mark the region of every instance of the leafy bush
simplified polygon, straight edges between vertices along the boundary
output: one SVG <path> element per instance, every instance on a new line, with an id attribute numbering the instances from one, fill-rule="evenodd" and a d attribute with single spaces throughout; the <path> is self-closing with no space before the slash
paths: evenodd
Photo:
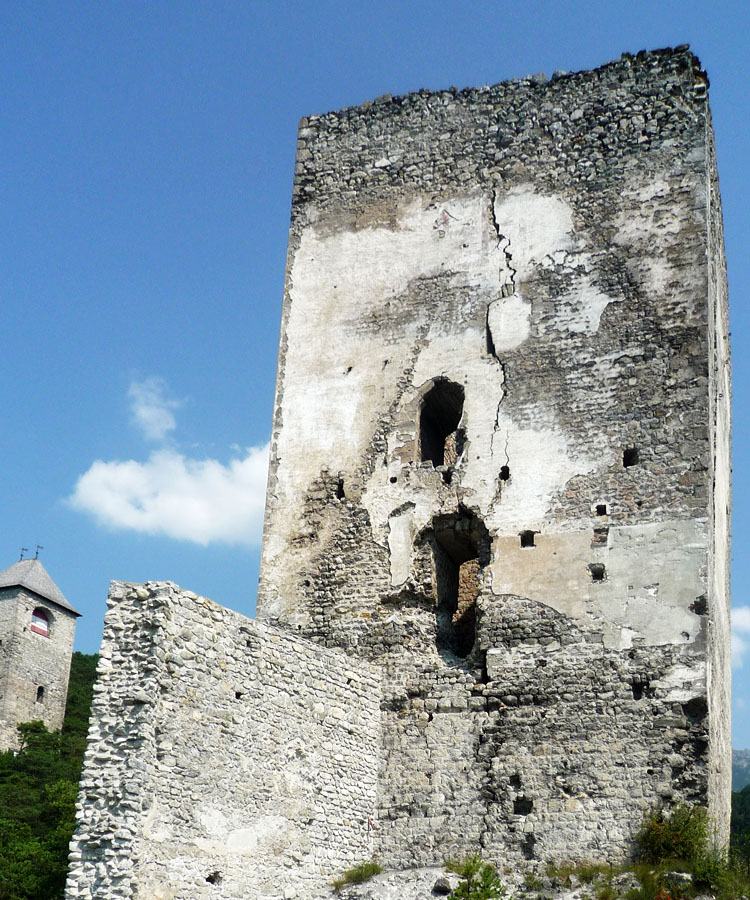
<path id="1" fill-rule="evenodd" d="M 484 862 L 477 853 L 460 862 L 446 861 L 446 869 L 459 875 L 463 880 L 450 895 L 449 900 L 493 900 L 504 896 L 504 888 L 498 877 L 494 867 Z"/>
<path id="2" fill-rule="evenodd" d="M 383 871 L 383 868 L 376 862 L 372 860 L 361 863 L 346 871 L 340 876 L 332 881 L 332 885 L 337 892 L 343 887 L 348 884 L 356 884 L 364 882 Z"/>
<path id="3" fill-rule="evenodd" d="M 642 861 L 654 864 L 681 861 L 691 864 L 704 856 L 708 849 L 708 824 L 707 813 L 704 808 L 681 805 L 669 811 L 662 808 L 650 814 L 636 837 L 639 850 L 638 856 Z"/>

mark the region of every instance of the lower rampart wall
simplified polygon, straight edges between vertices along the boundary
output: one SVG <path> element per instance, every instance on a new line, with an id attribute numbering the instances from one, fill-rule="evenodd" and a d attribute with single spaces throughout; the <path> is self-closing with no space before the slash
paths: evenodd
<path id="1" fill-rule="evenodd" d="M 378 674 L 373 667 L 246 618 L 166 582 L 133 585 L 112 583 L 79 803 L 78 826 L 73 842 L 66 900 L 168 900 L 212 900 L 311 897 L 341 870 L 372 855 L 370 820 L 375 817 L 380 723 Z"/>

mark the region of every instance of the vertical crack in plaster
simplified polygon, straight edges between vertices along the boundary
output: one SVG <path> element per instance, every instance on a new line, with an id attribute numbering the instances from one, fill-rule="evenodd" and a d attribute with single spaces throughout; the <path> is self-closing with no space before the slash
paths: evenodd
<path id="1" fill-rule="evenodd" d="M 490 199 L 489 208 L 489 219 L 497 239 L 497 248 L 501 250 L 505 257 L 505 269 L 509 276 L 509 280 L 503 280 L 503 270 L 498 271 L 498 277 L 500 284 L 499 297 L 507 297 L 514 293 L 516 288 L 515 279 L 517 271 L 512 264 L 512 254 L 510 250 L 510 238 L 501 233 L 495 213 L 495 205 L 497 201 L 497 190 L 493 189 Z M 488 304 L 486 318 L 487 349 L 499 366 L 502 380 L 502 391 L 497 404 L 494 424 L 490 447 L 491 455 L 495 454 L 495 441 L 500 428 L 500 413 L 505 394 L 505 367 L 497 354 L 490 324 L 490 304 Z M 509 465 L 508 450 L 509 437 L 506 431 L 503 453 L 505 465 Z"/>
<path id="2" fill-rule="evenodd" d="M 495 213 L 495 204 L 497 200 L 497 190 L 493 189 L 489 205 L 489 219 L 497 238 L 497 248 L 501 250 L 505 256 L 506 270 L 509 274 L 509 281 L 502 282 L 502 273 L 500 273 L 501 286 L 500 287 L 500 297 L 506 297 L 516 292 L 515 279 L 517 270 L 512 265 L 512 255 L 510 251 L 510 238 L 501 233 Z"/>

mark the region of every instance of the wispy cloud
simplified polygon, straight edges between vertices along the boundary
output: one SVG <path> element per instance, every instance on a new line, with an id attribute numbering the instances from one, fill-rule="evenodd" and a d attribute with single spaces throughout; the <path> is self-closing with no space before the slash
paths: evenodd
<path id="1" fill-rule="evenodd" d="M 176 428 L 176 421 L 173 411 L 181 405 L 180 401 L 168 398 L 166 381 L 157 377 L 151 377 L 141 381 L 132 381 L 128 393 L 131 404 L 132 422 L 141 429 L 146 439 L 154 441 L 163 441 L 169 433 Z"/>
<path id="2" fill-rule="evenodd" d="M 732 630 L 731 634 L 732 660 L 734 668 L 739 668 L 743 665 L 746 656 L 750 650 L 750 606 L 733 607 L 731 612 Z"/>
<path id="3" fill-rule="evenodd" d="M 169 445 L 153 451 L 146 460 L 97 460 L 79 477 L 68 502 L 71 507 L 89 515 L 106 527 L 168 537 L 204 545 L 216 542 L 240 545 L 255 545 L 261 540 L 269 446 L 243 448 L 232 444 L 233 458 L 226 464 L 211 458 L 191 458 Z M 133 421 L 142 431 L 146 439 L 164 444 L 177 425 L 174 412 L 182 403 L 169 398 L 168 386 L 162 378 L 149 378 L 131 383 L 128 393 Z"/>

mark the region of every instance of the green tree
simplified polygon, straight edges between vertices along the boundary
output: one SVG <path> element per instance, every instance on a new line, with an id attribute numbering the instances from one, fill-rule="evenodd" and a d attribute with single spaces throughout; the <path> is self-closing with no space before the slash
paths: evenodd
<path id="1" fill-rule="evenodd" d="M 97 656 L 74 653 L 64 723 L 60 733 L 50 733 L 40 721 L 18 725 L 22 748 L 15 756 L 12 752 L 0 753 L 0 900 L 61 900 L 67 869 L 68 846 L 75 826 L 75 804 L 86 738 L 97 660 Z"/>

